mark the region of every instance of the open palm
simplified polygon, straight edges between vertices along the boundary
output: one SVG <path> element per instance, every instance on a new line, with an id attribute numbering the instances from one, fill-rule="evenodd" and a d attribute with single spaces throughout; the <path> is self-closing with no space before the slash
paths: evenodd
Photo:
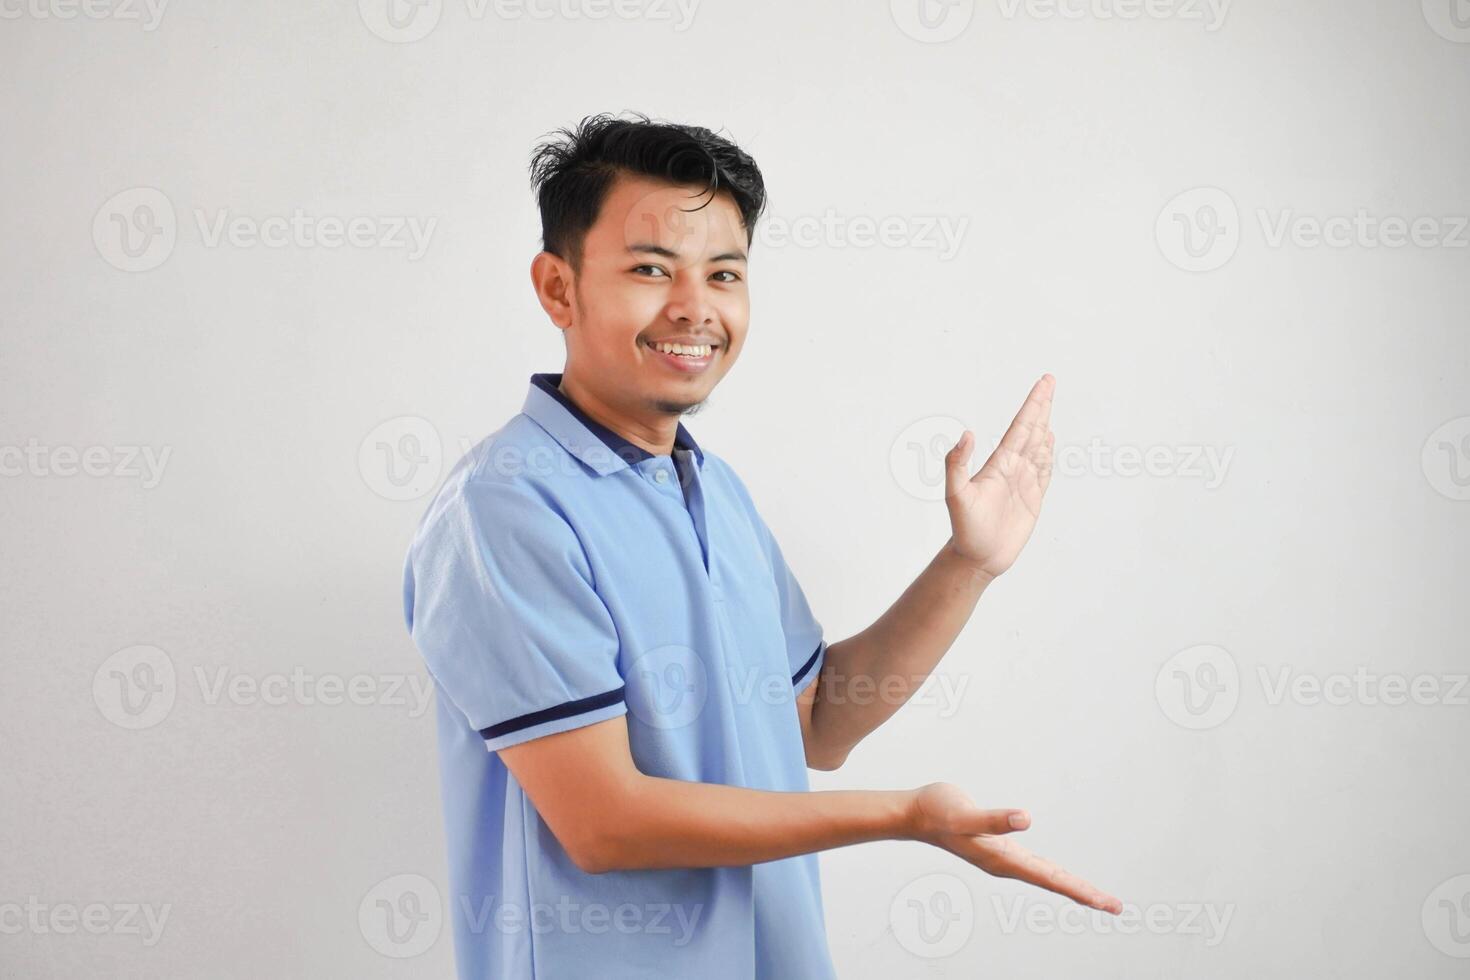
<path id="1" fill-rule="evenodd" d="M 1020 880 L 1067 897 L 1078 903 L 1117 915 L 1123 910 L 1121 901 L 1098 887 L 1019 845 L 1010 835 L 1015 831 L 1024 831 L 1032 825 L 1029 814 L 1019 809 L 981 809 L 957 786 L 947 783 L 932 783 L 919 788 L 914 799 L 915 838 L 947 850 L 993 876 Z"/>
<path id="2" fill-rule="evenodd" d="M 1055 378 L 1048 373 L 1037 381 L 993 453 L 972 477 L 967 468 L 974 449 L 974 434 L 967 429 L 946 457 L 946 500 L 952 527 L 952 547 L 962 556 L 974 562 L 991 577 L 1001 574 L 1013 564 L 1035 527 L 1043 497 L 1051 480 L 1054 437 L 1049 425 Z"/>

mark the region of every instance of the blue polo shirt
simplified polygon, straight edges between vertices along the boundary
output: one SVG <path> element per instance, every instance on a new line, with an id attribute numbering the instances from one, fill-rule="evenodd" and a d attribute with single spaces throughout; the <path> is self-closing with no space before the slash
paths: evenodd
<path id="1" fill-rule="evenodd" d="M 651 454 L 595 422 L 558 390 L 560 374 L 534 374 L 522 410 L 458 461 L 424 515 L 408 553 L 404 584 L 405 621 L 434 681 L 453 926 L 459 979 L 676 977 L 815 980 L 832 976 L 815 853 L 747 866 L 583 872 L 572 862 L 495 750 L 623 714 L 636 766 L 647 775 L 781 791 L 809 790 L 795 697 L 819 674 L 826 648 L 821 627 L 743 483 L 721 458 L 698 446 L 681 423 L 671 456 Z"/>

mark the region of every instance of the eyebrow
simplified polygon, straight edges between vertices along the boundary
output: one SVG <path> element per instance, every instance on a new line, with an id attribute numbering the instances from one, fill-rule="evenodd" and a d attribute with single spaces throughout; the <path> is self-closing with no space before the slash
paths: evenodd
<path id="1" fill-rule="evenodd" d="M 627 246 L 627 251 L 631 253 L 648 253 L 671 259 L 679 258 L 678 253 L 659 245 L 652 243 L 634 243 Z M 710 257 L 710 262 L 731 261 L 748 262 L 747 256 L 742 250 L 737 250 L 723 253 Z"/>

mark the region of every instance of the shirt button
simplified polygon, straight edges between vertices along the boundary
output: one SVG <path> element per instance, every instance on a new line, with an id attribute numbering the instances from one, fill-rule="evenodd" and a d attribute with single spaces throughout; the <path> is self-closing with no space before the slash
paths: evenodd
<path id="1" fill-rule="evenodd" d="M 666 470 L 659 468 L 655 474 L 655 480 L 660 483 L 666 483 L 668 480 L 668 474 Z"/>

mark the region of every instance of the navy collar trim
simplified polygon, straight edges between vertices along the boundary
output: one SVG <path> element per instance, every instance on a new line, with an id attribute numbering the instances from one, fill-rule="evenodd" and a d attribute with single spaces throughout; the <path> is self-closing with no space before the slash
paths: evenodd
<path id="1" fill-rule="evenodd" d="M 593 419 L 564 393 L 558 387 L 563 377 L 563 373 L 534 373 L 530 379 L 532 384 L 548 394 L 571 413 L 573 417 L 601 440 L 611 451 L 630 465 L 649 459 L 656 458 L 654 454 L 628 440 L 616 432 Z M 702 463 L 703 452 L 683 424 L 678 423 L 674 440 L 674 448 L 692 451 Z"/>

